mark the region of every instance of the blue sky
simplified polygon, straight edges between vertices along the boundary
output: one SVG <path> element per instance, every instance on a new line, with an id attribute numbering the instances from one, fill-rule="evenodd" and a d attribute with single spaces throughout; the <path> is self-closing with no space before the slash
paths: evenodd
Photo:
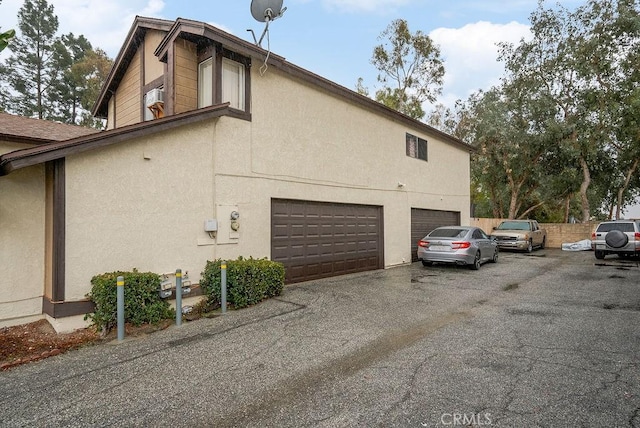
<path id="1" fill-rule="evenodd" d="M 284 0 L 284 6 L 288 8 L 283 17 L 273 22 L 270 28 L 270 49 L 292 63 L 353 90 L 360 76 L 372 94 L 379 87 L 376 70 L 369 62 L 380 33 L 394 20 L 400 18 L 407 20 L 411 31 L 419 30 L 431 36 L 440 47 L 445 63 L 445 84 L 439 102 L 451 107 L 457 99 L 465 99 L 478 89 L 487 89 L 498 82 L 503 70 L 502 66 L 497 60 L 496 42 L 516 43 L 528 35 L 529 15 L 537 6 L 537 0 L 293 0 Z M 181 17 L 208 22 L 249 41 L 253 40 L 247 29 L 253 29 L 258 38 L 265 25 L 254 20 L 250 12 L 251 0 L 169 1 L 153 0 L 49 0 L 60 22 L 59 33 L 84 34 L 94 46 L 104 49 L 112 58 L 116 56 L 136 15 L 170 19 Z M 2 0 L 0 7 L 0 29 L 17 28 L 17 14 L 23 0 Z M 570 9 L 583 4 L 583 0 L 546 1 L 548 7 L 558 3 Z M 640 207 L 636 207 L 632 215 L 640 218 Z M 6 49 L 0 58 L 9 55 Z"/>
<path id="2" fill-rule="evenodd" d="M 516 42 L 528 33 L 528 16 L 536 8 L 537 0 L 493 0 L 477 1 L 453 0 L 446 2 L 439 0 L 283 0 L 287 10 L 283 17 L 272 23 L 270 34 L 271 50 L 291 62 L 353 90 L 358 79 L 362 77 L 372 93 L 379 87 L 376 78 L 376 71 L 370 63 L 371 54 L 380 34 L 393 19 L 402 18 L 407 20 L 412 31 L 419 30 L 431 36 L 441 46 L 446 68 L 444 93 L 439 102 L 452 106 L 457 98 L 466 98 L 477 89 L 489 87 L 497 82 L 502 72 L 501 64 L 496 62 L 496 41 Z M 204 21 L 220 27 L 246 40 L 252 40 L 252 35 L 245 30 L 252 28 L 259 37 L 264 26 L 252 18 L 250 11 L 251 0 L 174 1 L 148 0 L 49 0 L 60 22 L 59 33 L 84 34 L 93 45 L 104 49 L 114 58 L 125 37 L 135 15 L 173 19 L 180 17 Z M 0 6 L 0 28 L 17 28 L 17 10 L 22 6 L 23 0 L 3 0 Z M 580 0 L 564 0 L 563 4 L 572 8 Z"/>

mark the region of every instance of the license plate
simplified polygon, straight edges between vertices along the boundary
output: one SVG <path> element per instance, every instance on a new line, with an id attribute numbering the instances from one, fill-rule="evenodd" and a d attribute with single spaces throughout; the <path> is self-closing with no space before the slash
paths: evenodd
<path id="1" fill-rule="evenodd" d="M 429 248 L 433 251 L 447 251 L 451 248 L 447 246 L 433 245 Z"/>

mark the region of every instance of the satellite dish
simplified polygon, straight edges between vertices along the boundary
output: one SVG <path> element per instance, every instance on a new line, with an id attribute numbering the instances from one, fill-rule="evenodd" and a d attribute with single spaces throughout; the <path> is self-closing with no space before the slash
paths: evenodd
<path id="1" fill-rule="evenodd" d="M 275 20 L 283 14 L 286 8 L 282 8 L 283 4 L 283 0 L 252 0 L 251 5 L 251 12 L 254 18 L 255 19 L 260 22 L 267 22 Z"/>
<path id="2" fill-rule="evenodd" d="M 257 21 L 266 23 L 265 28 L 259 40 L 256 40 L 255 34 L 252 29 L 246 30 L 251 32 L 257 46 L 261 47 L 264 37 L 267 36 L 267 43 L 270 44 L 269 39 L 269 26 L 270 22 L 282 16 L 287 8 L 283 6 L 283 0 L 252 0 L 251 5 L 251 12 L 253 16 Z M 264 75 L 268 67 L 267 63 L 270 55 L 270 45 L 266 48 L 268 52 L 263 65 L 260 69 L 260 74 Z"/>

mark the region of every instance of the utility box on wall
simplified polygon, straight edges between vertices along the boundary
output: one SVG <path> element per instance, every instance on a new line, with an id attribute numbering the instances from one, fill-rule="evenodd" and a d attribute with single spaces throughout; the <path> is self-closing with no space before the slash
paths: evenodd
<path id="1" fill-rule="evenodd" d="M 237 205 L 216 205 L 216 212 L 218 224 L 217 237 L 216 241 L 219 244 L 235 244 L 239 242 L 242 223 L 242 214 Z"/>

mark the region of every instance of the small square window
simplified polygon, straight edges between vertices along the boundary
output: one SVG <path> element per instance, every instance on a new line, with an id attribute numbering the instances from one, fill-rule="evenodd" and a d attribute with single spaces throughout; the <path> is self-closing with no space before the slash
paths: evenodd
<path id="1" fill-rule="evenodd" d="M 407 156 L 426 161 L 428 160 L 428 146 L 427 141 L 411 134 L 407 133 L 406 136 L 406 154 Z"/>

